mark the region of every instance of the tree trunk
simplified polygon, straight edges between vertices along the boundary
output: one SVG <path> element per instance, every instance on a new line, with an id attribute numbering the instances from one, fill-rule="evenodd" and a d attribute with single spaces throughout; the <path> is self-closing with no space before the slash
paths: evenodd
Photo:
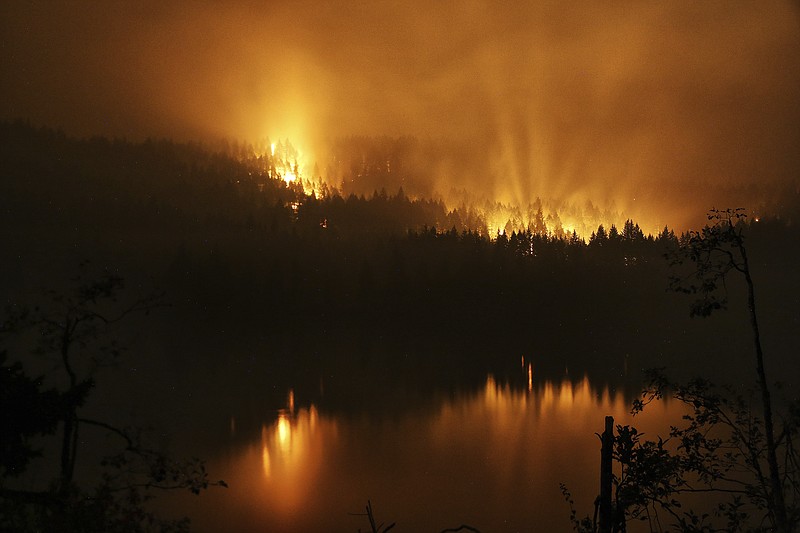
<path id="1" fill-rule="evenodd" d="M 754 344 L 759 387 L 761 391 L 765 436 L 767 443 L 767 460 L 770 477 L 770 506 L 775 521 L 776 531 L 789 533 L 790 529 L 786 512 L 784 496 L 781 483 L 774 434 L 774 427 L 772 415 L 771 398 L 765 371 L 760 335 L 755 306 L 754 285 L 750 274 L 746 250 L 740 240 L 739 248 L 743 261 L 743 272 L 746 280 L 748 291 L 748 308 L 754 339 Z"/>
<path id="2" fill-rule="evenodd" d="M 61 463 L 61 468 L 59 486 L 59 491 L 62 496 L 66 495 L 72 483 L 74 472 L 76 454 L 77 436 L 77 418 L 73 410 L 64 418 L 64 426 L 62 438 Z"/>
<path id="3" fill-rule="evenodd" d="M 612 498 L 613 462 L 612 464 L 613 452 L 613 429 L 614 419 L 610 416 L 605 416 L 605 429 L 602 435 L 600 477 L 599 529 L 599 533 L 611 533 L 613 529 L 614 517 Z"/>

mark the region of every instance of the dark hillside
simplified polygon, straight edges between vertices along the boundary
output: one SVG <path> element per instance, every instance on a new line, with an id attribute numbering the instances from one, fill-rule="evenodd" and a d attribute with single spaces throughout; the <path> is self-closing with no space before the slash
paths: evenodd
<path id="1" fill-rule="evenodd" d="M 403 366 L 432 365 L 432 383 L 444 376 L 484 376 L 487 370 L 513 375 L 519 360 L 500 353 L 532 357 L 543 374 L 592 374 L 611 381 L 626 375 L 635 384 L 642 366 L 683 366 L 690 361 L 716 371 L 749 347 L 741 304 L 732 296 L 731 311 L 704 321 L 688 319 L 686 299 L 667 291 L 668 267 L 662 256 L 678 239 L 667 230 L 655 237 L 644 235 L 632 220 L 621 229 L 598 230 L 587 243 L 575 236 L 558 237 L 533 230 L 488 239 L 485 227 L 473 227 L 457 212 L 447 212 L 442 203 L 378 191 L 372 197 L 305 194 L 301 183 L 287 183 L 272 174 L 263 158 L 238 159 L 195 145 L 167 141 L 75 140 L 56 132 L 16 123 L 0 125 L 0 234 L 5 254 L 0 270 L 4 301 L 32 299 L 40 289 L 65 281 L 78 263 L 88 259 L 98 268 L 111 268 L 125 276 L 133 287 L 156 286 L 165 291 L 174 306 L 161 326 L 168 337 L 174 331 L 192 331 L 185 347 L 202 353 L 206 335 L 235 348 L 244 339 L 261 339 L 260 357 L 277 358 L 287 373 L 302 373 L 309 363 L 319 364 L 333 346 L 374 346 L 374 361 L 352 361 L 356 368 L 401 374 Z M 798 289 L 796 275 L 798 245 L 796 229 L 774 220 L 753 224 L 750 231 L 757 281 L 763 294 L 766 345 L 785 355 L 795 348 L 787 333 L 797 326 Z"/>

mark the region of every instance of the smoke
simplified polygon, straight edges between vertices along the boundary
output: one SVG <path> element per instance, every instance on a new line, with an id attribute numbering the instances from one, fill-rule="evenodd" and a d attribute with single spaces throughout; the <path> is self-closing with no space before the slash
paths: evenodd
<path id="1" fill-rule="evenodd" d="M 427 168 L 435 190 L 461 189 L 523 206 L 540 197 L 565 202 L 611 205 L 644 221 L 645 228 L 687 224 L 711 206 L 764 202 L 750 195 L 797 184 L 800 171 L 800 19 L 796 6 L 788 1 L 556 2 L 339 2 L 238 0 L 234 2 L 6 2 L 0 9 L 3 56 L 0 110 L 5 118 L 25 118 L 81 135 L 98 134 L 129 137 L 164 136 L 182 139 L 289 139 L 309 155 L 323 153 L 335 138 L 352 135 L 413 136 L 449 147 Z"/>

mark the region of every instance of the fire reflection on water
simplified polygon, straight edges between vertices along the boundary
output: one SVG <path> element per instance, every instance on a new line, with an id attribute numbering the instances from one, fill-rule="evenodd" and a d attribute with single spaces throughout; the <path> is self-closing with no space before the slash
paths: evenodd
<path id="1" fill-rule="evenodd" d="M 335 439 L 337 433 L 335 423 L 329 420 L 323 421 L 322 431 L 317 431 L 320 424 L 320 416 L 316 407 L 312 405 L 306 408 L 295 409 L 294 392 L 290 390 L 287 396 L 286 407 L 278 411 L 276 420 L 270 424 L 264 423 L 261 427 L 260 452 L 262 480 L 251 479 L 257 494 L 261 493 L 265 503 L 274 513 L 291 515 L 305 505 L 308 487 L 312 485 L 323 462 L 326 449 Z M 252 457 L 252 451 L 244 453 L 244 457 Z"/>
<path id="2" fill-rule="evenodd" d="M 231 487 L 223 494 L 204 495 L 205 504 L 192 521 L 201 530 L 262 531 L 354 531 L 365 525 L 348 513 L 361 511 L 367 499 L 380 506 L 382 516 L 402 521 L 404 530 L 438 530 L 455 523 L 468 523 L 484 531 L 528 529 L 535 523 L 542 530 L 568 530 L 568 512 L 558 488 L 560 481 L 568 485 L 580 507 L 588 510 L 597 492 L 599 445 L 595 432 L 602 429 L 604 415 L 613 415 L 620 424 L 630 423 L 629 403 L 621 392 L 594 388 L 586 377 L 579 382 L 534 382 L 532 362 L 523 360 L 522 371 L 527 380 L 523 389 L 513 389 L 489 376 L 480 392 L 448 398 L 426 411 L 417 410 L 401 416 L 388 414 L 382 418 L 334 416 L 319 413 L 316 406 L 297 407 L 292 392 L 274 420 L 261 425 L 260 441 L 234 449 L 228 459 L 212 465 Z M 667 428 L 668 421 L 680 416 L 674 405 L 658 403 L 635 424 L 652 435 Z"/>
<path id="3" fill-rule="evenodd" d="M 282 470 L 287 471 L 302 462 L 304 454 L 309 453 L 308 446 L 313 437 L 319 415 L 315 406 L 311 405 L 308 409 L 300 410 L 297 414 L 289 410 L 279 410 L 278 419 L 270 426 L 263 424 L 261 430 L 261 437 L 262 459 L 264 472 L 267 477 L 271 476 L 273 461 L 276 461 Z"/>

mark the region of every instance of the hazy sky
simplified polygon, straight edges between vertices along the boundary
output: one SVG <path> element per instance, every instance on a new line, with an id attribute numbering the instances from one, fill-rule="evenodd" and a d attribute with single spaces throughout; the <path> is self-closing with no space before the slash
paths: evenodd
<path id="1" fill-rule="evenodd" d="M 405 135 L 454 141 L 464 151 L 457 157 L 449 153 L 432 171 L 442 189 L 452 186 L 476 189 L 503 200 L 525 202 L 537 195 L 580 201 L 611 202 L 632 212 L 655 211 L 666 222 L 729 200 L 718 192 L 723 184 L 798 183 L 800 162 L 800 7 L 789 1 L 537 1 L 380 2 L 246 1 L 26 2 L 7 0 L 0 5 L 0 111 L 4 118 L 25 118 L 78 135 L 101 134 L 138 138 L 153 136 L 183 139 L 286 137 L 311 154 L 327 139 L 345 135 Z"/>

